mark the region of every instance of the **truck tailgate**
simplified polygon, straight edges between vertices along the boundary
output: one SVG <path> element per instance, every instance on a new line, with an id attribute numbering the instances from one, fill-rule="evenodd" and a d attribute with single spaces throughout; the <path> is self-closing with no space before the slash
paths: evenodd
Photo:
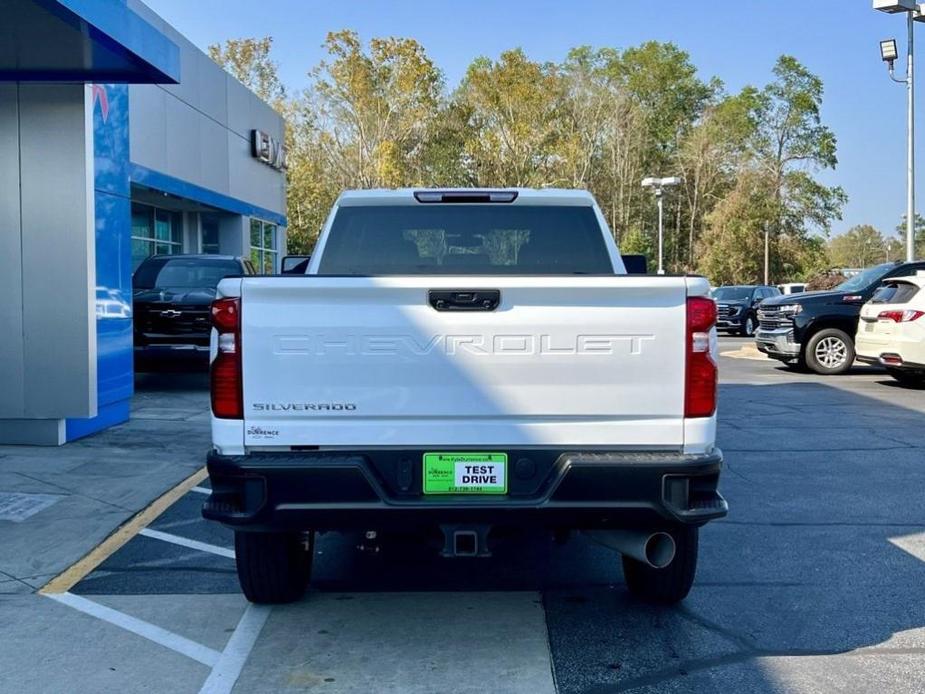
<path id="1" fill-rule="evenodd" d="M 683 444 L 686 279 L 633 276 L 596 277 L 454 276 L 362 277 L 297 276 L 241 280 L 245 446 L 379 447 L 383 446 L 498 447 L 538 445 L 677 448 Z M 477 290 L 498 289 L 501 303 L 492 311 L 437 311 L 429 301 L 429 290 Z"/>

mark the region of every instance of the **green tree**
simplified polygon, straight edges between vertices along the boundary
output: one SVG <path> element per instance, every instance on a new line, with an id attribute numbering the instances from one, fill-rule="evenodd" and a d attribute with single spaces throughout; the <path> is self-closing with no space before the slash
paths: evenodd
<path id="1" fill-rule="evenodd" d="M 561 166 L 564 185 L 590 189 L 598 200 L 616 237 L 624 244 L 631 238 L 639 238 L 644 225 L 640 213 L 649 198 L 639 184 L 644 175 L 651 145 L 643 109 L 626 88 L 617 68 L 620 60 L 620 53 L 613 48 L 596 49 L 583 46 L 571 50 L 559 69 L 562 85 L 558 116 L 558 136 L 555 147 Z"/>
<path id="2" fill-rule="evenodd" d="M 483 57 L 477 59 L 470 65 L 454 99 L 457 107 L 468 116 L 463 154 L 470 170 L 470 177 L 478 186 L 495 186 L 538 187 L 563 184 L 564 160 L 557 148 L 561 138 L 559 113 L 563 85 L 556 66 L 530 61 L 521 49 L 503 52 L 497 62 Z"/>
<path id="3" fill-rule="evenodd" d="M 422 183 L 425 166 L 420 157 L 431 123 L 437 116 L 443 85 L 442 76 L 419 43 L 412 39 L 399 38 L 371 39 L 367 51 L 354 31 L 329 33 L 325 45 L 330 58 L 311 70 L 312 85 L 304 96 L 302 109 L 311 113 L 310 121 L 319 134 L 317 141 L 330 169 L 347 185 L 358 187 L 392 187 Z"/>
<path id="4" fill-rule="evenodd" d="M 210 44 L 207 49 L 210 58 L 226 70 L 263 100 L 280 110 L 285 100 L 286 93 L 278 75 L 278 64 L 271 59 L 272 38 L 268 36 L 260 38 L 229 39 L 222 44 Z"/>
<path id="5" fill-rule="evenodd" d="M 854 226 L 843 234 L 831 238 L 828 243 L 828 252 L 831 263 L 834 267 L 851 268 L 863 268 L 883 262 L 886 256 L 885 240 L 879 231 L 869 224 Z"/>
<path id="6" fill-rule="evenodd" d="M 756 129 L 755 115 L 757 103 L 757 92 L 752 88 L 746 88 L 740 94 L 732 96 L 720 96 L 706 108 L 702 117 L 691 129 L 682 142 L 676 158 L 678 171 L 683 175 L 682 195 L 687 208 L 688 230 L 685 267 L 690 270 L 694 266 L 695 242 L 700 235 L 705 217 L 715 205 L 732 187 L 737 172 L 747 161 L 750 138 L 754 136 Z"/>
<path id="7" fill-rule="evenodd" d="M 711 279 L 714 284 L 758 283 L 763 281 L 764 255 L 764 229 L 773 213 L 775 204 L 773 188 L 766 177 L 761 176 L 759 172 L 746 170 L 740 173 L 733 188 L 717 204 L 706 218 L 707 228 L 704 233 L 702 253 L 698 265 L 699 271 Z M 772 253 L 772 258 L 780 258 L 779 254 Z"/>
<path id="8" fill-rule="evenodd" d="M 713 227 L 704 239 L 720 247 L 705 249 L 701 266 L 720 277 L 734 276 L 737 271 L 751 273 L 757 231 L 767 229 L 771 236 L 772 280 L 782 275 L 804 277 L 808 269 L 803 263 L 816 264 L 820 245 L 812 237 L 817 231 L 827 235 L 832 221 L 839 219 L 847 198 L 841 187 L 827 187 L 814 178 L 816 171 L 837 166 L 835 135 L 821 121 L 820 110 L 824 91 L 822 81 L 791 56 L 782 56 L 775 64 L 773 81 L 754 95 L 754 133 L 749 139 L 749 157 L 736 172 L 737 186 L 729 193 L 731 200 L 720 202 L 710 218 Z"/>
<path id="9" fill-rule="evenodd" d="M 626 48 L 581 46 L 572 49 L 561 63 L 532 61 L 520 48 L 473 60 L 456 91 L 447 94 L 442 76 L 421 45 L 409 38 L 374 38 L 364 44 L 354 31 L 339 31 L 326 37 L 327 59 L 311 69 L 309 88 L 291 98 L 284 92 L 271 56 L 272 39 L 235 39 L 209 48 L 214 59 L 279 110 L 286 120 L 286 140 L 289 151 L 289 238 L 293 250 L 309 250 L 334 198 L 345 188 L 412 186 L 554 186 L 587 188 L 594 194 L 622 247 L 655 258 L 656 204 L 639 183 L 645 175 L 682 175 L 685 182 L 666 199 L 665 260 L 670 270 L 708 269 L 712 276 L 738 281 L 754 279 L 763 261 L 764 229 L 770 232 L 773 277 L 795 279 L 827 263 L 825 235 L 846 200 L 841 188 L 822 185 L 815 174 L 837 164 L 835 135 L 821 122 L 822 82 L 791 56 L 778 59 L 771 84 L 728 95 L 718 78 L 702 79 L 688 54 L 673 44 L 652 41 Z"/>
<path id="10" fill-rule="evenodd" d="M 888 250 L 890 251 L 889 256 L 890 260 L 905 259 L 906 255 L 905 251 L 906 245 L 906 215 L 903 215 L 899 224 L 896 228 L 896 239 L 889 239 L 886 241 Z M 915 213 L 914 234 L 915 257 L 918 259 L 925 258 L 925 219 L 917 213 Z"/>
<path id="11" fill-rule="evenodd" d="M 630 47 L 620 53 L 614 52 L 609 67 L 624 92 L 639 109 L 646 139 L 643 161 L 645 175 L 669 176 L 681 173 L 678 158 L 683 142 L 709 105 L 721 91 L 722 83 L 716 77 L 708 82 L 702 81 L 688 54 L 673 43 L 649 41 L 637 47 Z M 671 206 L 673 214 L 665 219 L 665 256 L 670 268 L 677 270 L 680 264 L 689 265 L 688 240 L 691 234 L 682 235 L 683 218 L 690 215 L 690 209 L 676 203 Z M 656 229 L 656 212 L 649 195 L 639 198 L 640 205 L 631 211 L 633 215 L 646 229 Z"/>
<path id="12" fill-rule="evenodd" d="M 772 221 L 774 233 L 802 238 L 812 229 L 827 231 L 832 221 L 841 218 L 841 210 L 848 198 L 840 187 L 825 187 L 812 176 L 817 170 L 837 167 L 837 141 L 831 130 L 821 122 L 820 111 L 824 90 L 822 81 L 791 56 L 781 56 L 774 68 L 775 80 L 762 90 L 756 117 L 758 127 L 754 143 L 756 163 L 764 175 L 770 177 L 775 202 Z"/>
<path id="13" fill-rule="evenodd" d="M 721 86 L 718 79 L 706 84 L 700 79 L 688 53 L 671 43 L 649 41 L 639 46 L 626 49 L 620 54 L 613 54 L 609 67 L 626 91 L 644 110 L 646 127 L 653 143 L 652 155 L 655 160 L 670 161 L 670 153 L 676 148 L 683 133 L 689 129 Z"/>
<path id="14" fill-rule="evenodd" d="M 644 234 L 641 230 L 633 229 L 622 235 L 620 243 L 620 251 L 624 254 L 637 254 L 645 256 L 647 260 L 647 264 L 650 271 L 656 266 L 656 260 L 657 247 L 655 241 L 651 235 Z"/>

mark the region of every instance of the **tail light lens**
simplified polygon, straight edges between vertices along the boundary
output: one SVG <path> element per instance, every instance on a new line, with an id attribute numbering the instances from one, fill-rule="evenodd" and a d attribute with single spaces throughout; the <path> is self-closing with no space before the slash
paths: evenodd
<path id="1" fill-rule="evenodd" d="M 718 369 L 710 353 L 710 333 L 716 322 L 717 314 L 715 301 L 704 297 L 692 297 L 687 300 L 686 370 L 685 381 L 685 418 L 710 417 L 716 412 Z"/>
<path id="2" fill-rule="evenodd" d="M 217 354 L 211 365 L 211 403 L 214 417 L 226 419 L 243 419 L 243 397 L 241 367 L 240 299 L 236 298 L 224 298 L 213 301 L 211 308 L 212 323 L 218 334 L 218 347 Z"/>
<path id="3" fill-rule="evenodd" d="M 890 320 L 897 323 L 910 322 L 916 320 L 925 314 L 925 312 L 921 311 L 908 309 L 903 311 L 895 310 L 879 312 L 878 319 L 883 320 Z"/>

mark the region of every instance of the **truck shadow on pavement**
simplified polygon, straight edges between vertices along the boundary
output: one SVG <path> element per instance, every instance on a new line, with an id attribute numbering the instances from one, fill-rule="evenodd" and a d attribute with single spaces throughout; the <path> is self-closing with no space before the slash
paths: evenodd
<path id="1" fill-rule="evenodd" d="M 556 683 L 562 693 L 622 691 L 773 691 L 832 690 L 885 691 L 910 687 L 910 676 L 922 677 L 925 634 L 925 497 L 923 484 L 925 406 L 918 391 L 891 389 L 887 395 L 871 378 L 840 381 L 837 387 L 802 378 L 768 385 L 721 385 L 719 442 L 727 457 L 721 488 L 731 507 L 729 518 L 707 525 L 701 532 L 700 568 L 692 593 L 680 607 L 668 608 L 639 604 L 624 588 L 618 555 L 578 535 L 562 546 L 541 533 L 501 539 L 490 559 L 444 559 L 420 541 L 385 536 L 377 555 L 357 551 L 360 535 L 326 534 L 317 542 L 313 587 L 299 605 L 276 607 L 274 614 L 291 626 L 311 611 L 312 601 L 402 593 L 535 591 L 544 606 Z M 131 594 L 237 593 L 233 561 L 137 536 L 73 590 L 86 595 Z M 231 532 L 198 517 L 203 495 L 188 494 L 151 527 L 215 545 L 231 546 Z M 393 618 L 414 621 L 418 629 L 443 635 L 445 601 L 428 600 L 419 609 Z M 490 614 L 483 626 L 493 630 Z"/>
<path id="2" fill-rule="evenodd" d="M 727 455 L 722 490 L 731 505 L 730 517 L 702 529 L 700 567 L 692 595 L 678 608 L 659 608 L 634 601 L 623 586 L 619 557 L 578 535 L 562 547 L 541 535 L 499 544 L 492 559 L 447 561 L 418 545 L 387 542 L 380 557 L 362 556 L 349 543 L 320 542 L 316 590 L 360 591 L 537 590 L 543 594 L 557 683 L 561 692 L 621 691 L 636 687 L 712 691 L 718 689 L 801 690 L 825 680 L 831 689 L 889 690 L 908 681 L 908 658 L 922 658 L 925 632 L 925 496 L 923 488 L 925 405 L 916 391 L 904 390 L 887 402 L 816 382 L 792 382 L 764 386 L 722 385 L 719 444 Z M 849 658 L 834 656 L 860 650 Z"/>

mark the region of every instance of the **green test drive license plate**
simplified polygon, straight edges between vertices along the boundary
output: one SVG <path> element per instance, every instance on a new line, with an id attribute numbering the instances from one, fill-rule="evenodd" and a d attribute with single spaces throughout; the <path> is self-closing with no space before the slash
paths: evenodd
<path id="1" fill-rule="evenodd" d="M 433 452 L 423 454 L 423 466 L 424 494 L 507 494 L 507 455 L 503 453 L 491 453 L 469 452 L 462 453 L 444 452 Z"/>

